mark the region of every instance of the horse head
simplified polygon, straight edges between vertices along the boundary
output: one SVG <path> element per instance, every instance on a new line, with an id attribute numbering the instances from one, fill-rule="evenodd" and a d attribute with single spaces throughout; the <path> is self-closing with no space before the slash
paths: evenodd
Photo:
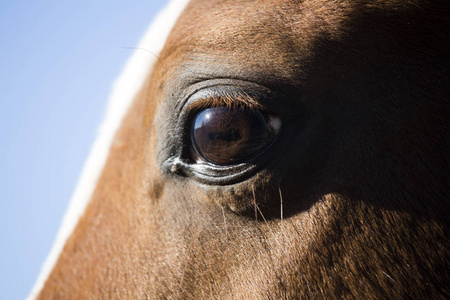
<path id="1" fill-rule="evenodd" d="M 112 142 L 105 165 L 86 208 L 64 247 L 40 294 L 40 299 L 93 298 L 153 299 L 158 298 L 195 299 L 204 298 L 251 299 L 342 298 L 449 298 L 449 119 L 449 5 L 438 1 L 295 1 L 191 0 L 179 17 L 139 91 L 128 109 Z"/>

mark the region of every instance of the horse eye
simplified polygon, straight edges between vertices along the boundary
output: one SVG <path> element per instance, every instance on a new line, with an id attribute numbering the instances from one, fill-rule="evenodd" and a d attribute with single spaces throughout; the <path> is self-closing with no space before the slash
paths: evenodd
<path id="1" fill-rule="evenodd" d="M 255 155 L 261 150 L 270 144 L 277 136 L 280 130 L 281 124 L 281 120 L 277 117 L 268 115 L 265 118 L 262 113 L 256 110 L 236 108 L 218 107 L 204 109 L 196 115 L 193 122 L 191 132 L 191 138 L 197 157 L 200 157 L 209 162 L 219 165 L 229 165 L 241 162 Z"/>

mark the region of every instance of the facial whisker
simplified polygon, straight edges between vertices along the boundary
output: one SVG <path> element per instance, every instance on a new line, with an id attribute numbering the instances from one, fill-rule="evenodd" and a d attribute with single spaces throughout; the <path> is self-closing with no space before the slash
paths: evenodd
<path id="1" fill-rule="evenodd" d="M 283 199 L 281 189 L 279 186 L 280 203 L 280 217 L 282 221 L 283 219 Z"/>
<path id="2" fill-rule="evenodd" d="M 263 220 L 267 226 L 267 227 L 272 235 L 274 239 L 279 246 L 281 250 L 284 254 L 286 254 L 284 250 L 282 245 L 281 244 L 278 240 L 278 239 L 273 231 L 269 225 L 267 221 L 259 207 L 256 202 L 255 194 L 253 185 L 252 187 L 254 204 L 255 208 L 259 213 L 263 219 Z"/>
<path id="3" fill-rule="evenodd" d="M 224 208 L 222 205 L 221 209 L 222 207 L 222 212 L 224 224 L 224 228 L 226 236 L 228 236 L 228 234 L 226 220 Z"/>

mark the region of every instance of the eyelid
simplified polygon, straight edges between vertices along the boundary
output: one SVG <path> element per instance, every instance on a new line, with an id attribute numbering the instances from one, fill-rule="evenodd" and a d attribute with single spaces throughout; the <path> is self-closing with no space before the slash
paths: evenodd
<path id="1" fill-rule="evenodd" d="M 239 96 L 245 97 L 245 95 L 250 96 L 255 99 L 263 98 L 267 98 L 272 91 L 269 87 L 264 86 L 254 82 L 228 78 L 219 78 L 215 79 L 210 79 L 192 83 L 191 85 L 185 86 L 180 89 L 177 86 L 170 94 L 170 101 L 173 102 L 173 107 L 178 110 L 184 109 L 191 103 L 202 98 L 207 98 L 212 96 L 219 97 L 234 97 L 239 98 Z"/>
<path id="2" fill-rule="evenodd" d="M 205 97 L 193 102 L 188 105 L 187 109 L 191 111 L 197 111 L 202 110 L 207 108 L 222 107 L 237 109 L 261 110 L 263 107 L 255 98 L 246 93 L 242 91 L 237 91 L 231 92 L 227 92 L 216 95 L 209 95 Z"/>

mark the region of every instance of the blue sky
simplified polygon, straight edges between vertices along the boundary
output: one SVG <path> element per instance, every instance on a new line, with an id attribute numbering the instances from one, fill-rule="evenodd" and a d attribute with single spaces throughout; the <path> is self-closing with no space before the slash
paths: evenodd
<path id="1" fill-rule="evenodd" d="M 156 13 L 168 2 L 163 0 L 131 1 L 45 1 L 1 0 L 0 5 L 0 212 L 0 293 L 2 299 L 24 299 L 30 290 L 49 251 L 96 134 L 96 130 L 101 122 L 110 90 L 115 79 L 120 73 L 132 50 L 125 48 L 136 46 Z"/>

